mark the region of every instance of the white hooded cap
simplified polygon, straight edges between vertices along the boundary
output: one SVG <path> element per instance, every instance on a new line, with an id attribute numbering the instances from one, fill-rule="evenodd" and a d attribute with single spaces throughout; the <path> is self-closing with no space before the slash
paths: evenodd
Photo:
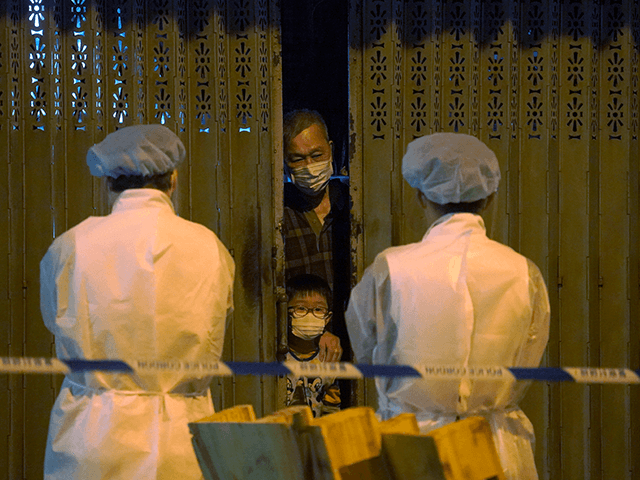
<path id="1" fill-rule="evenodd" d="M 418 138 L 410 143 L 403 158 L 402 167 L 403 176 L 411 186 L 420 190 L 428 200 L 441 205 L 450 203 L 473 202 L 487 197 L 496 191 L 501 177 L 498 161 L 493 151 L 477 138 L 470 135 L 455 133 L 436 133 Z"/>
<path id="2" fill-rule="evenodd" d="M 157 125 L 134 125 L 120 129 L 106 136 L 104 140 L 89 149 L 86 160 L 92 175 L 98 177 L 107 176 L 115 178 L 123 175 L 130 176 L 142 175 L 147 176 L 166 173 L 175 169 L 179 163 L 184 160 L 186 153 L 184 145 L 174 132 L 166 127 Z"/>

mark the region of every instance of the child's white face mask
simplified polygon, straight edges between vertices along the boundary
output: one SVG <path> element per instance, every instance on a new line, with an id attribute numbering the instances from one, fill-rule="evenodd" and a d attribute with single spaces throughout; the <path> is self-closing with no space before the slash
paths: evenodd
<path id="1" fill-rule="evenodd" d="M 292 333 L 297 337 L 306 340 L 311 340 L 320 335 L 324 332 L 326 319 L 319 319 L 310 312 L 309 312 L 301 318 L 291 318 Z"/>

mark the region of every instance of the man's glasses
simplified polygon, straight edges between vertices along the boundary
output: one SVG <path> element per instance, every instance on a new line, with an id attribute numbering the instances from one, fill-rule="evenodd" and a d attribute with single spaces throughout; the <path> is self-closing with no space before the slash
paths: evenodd
<path id="1" fill-rule="evenodd" d="M 323 319 L 327 318 L 329 314 L 329 309 L 324 307 L 318 307 L 308 308 L 299 304 L 298 306 L 294 306 L 288 307 L 288 312 L 292 317 L 296 318 L 300 318 L 304 316 L 308 313 L 312 313 L 316 318 Z"/>

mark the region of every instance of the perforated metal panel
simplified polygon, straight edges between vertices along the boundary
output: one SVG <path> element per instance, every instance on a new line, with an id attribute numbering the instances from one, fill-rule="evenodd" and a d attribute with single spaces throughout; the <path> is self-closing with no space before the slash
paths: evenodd
<path id="1" fill-rule="evenodd" d="M 638 2 L 440 0 L 403 2 L 398 0 L 351 0 L 350 54 L 352 138 L 351 177 L 355 224 L 353 240 L 358 278 L 377 253 L 389 246 L 418 241 L 427 229 L 414 193 L 401 178 L 401 158 L 407 144 L 416 137 L 441 130 L 477 135 L 497 153 L 503 175 L 497 217 L 488 221 L 492 236 L 530 257 L 541 269 L 548 284 L 552 309 L 551 337 L 544 360 L 545 365 L 583 365 L 639 368 L 640 358 L 638 327 Z M 632 440 L 640 434 L 638 388 L 535 384 L 522 404 L 534 425 L 537 437 L 536 461 L 542 478 L 634 478 L 640 475 L 640 447 Z M 375 394 L 368 384 L 367 401 L 375 404 Z"/>
<path id="2" fill-rule="evenodd" d="M 90 176 L 85 160 L 87 149 L 115 129 L 137 123 L 162 123 L 178 133 L 187 148 L 187 159 L 179 170 L 179 189 L 175 204 L 180 215 L 213 229 L 233 254 L 236 263 L 235 308 L 224 348 L 224 360 L 272 361 L 275 357 L 275 316 L 276 276 L 282 281 L 282 240 L 276 224 L 282 215 L 281 102 L 279 7 L 274 0 L 195 0 L 12 0 L 2 3 L 0 22 L 0 151 L 5 152 L 0 166 L 1 188 L 0 242 L 6 259 L 0 281 L 3 294 L 0 302 L 3 355 L 53 356 L 53 339 L 44 326 L 39 311 L 39 262 L 53 238 L 89 216 L 108 213 L 104 186 Z M 5 375 L 0 377 L 0 472 L 8 472 L 6 478 L 41 478 L 49 413 L 62 378 Z M 275 378 L 241 377 L 234 380 L 215 381 L 213 388 L 215 407 L 221 408 L 240 403 L 252 403 L 259 414 L 272 411 L 276 404 Z"/>

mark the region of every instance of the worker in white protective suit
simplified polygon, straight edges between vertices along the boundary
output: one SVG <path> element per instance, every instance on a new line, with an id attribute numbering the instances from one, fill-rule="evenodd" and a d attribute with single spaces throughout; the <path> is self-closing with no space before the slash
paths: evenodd
<path id="1" fill-rule="evenodd" d="M 541 273 L 534 263 L 510 248 L 488 238 L 481 213 L 493 204 L 500 177 L 499 164 L 493 152 L 477 138 L 465 134 L 439 133 L 417 139 L 410 143 L 403 159 L 403 176 L 415 190 L 430 227 L 421 242 L 386 249 L 376 257 L 352 292 L 346 314 L 346 322 L 357 362 L 374 364 L 538 367 L 547 343 L 550 311 L 547 291 Z M 427 380 L 406 378 L 378 378 L 376 382 L 380 417 L 387 419 L 403 412 L 415 413 L 423 433 L 468 416 L 481 415 L 490 423 L 506 479 L 538 479 L 533 455 L 534 435 L 531 423 L 517 405 L 528 384 L 473 380 Z"/>
<path id="2" fill-rule="evenodd" d="M 177 216 L 170 198 L 177 185 L 177 166 L 185 157 L 184 145 L 170 129 L 158 125 L 137 125 L 118 130 L 90 149 L 86 158 L 93 176 L 106 176 L 111 194 L 116 197 L 110 215 L 89 218 L 55 239 L 41 262 L 41 310 L 47 328 L 54 334 L 58 358 L 107 359 L 172 359 L 184 361 L 217 361 L 221 357 L 227 316 L 232 309 L 233 259 L 213 231 Z M 150 479 L 202 479 L 187 423 L 214 413 L 209 387 L 210 379 L 177 373 L 133 375 L 92 372 L 67 374 L 51 413 L 44 468 L 45 480 Z"/>

